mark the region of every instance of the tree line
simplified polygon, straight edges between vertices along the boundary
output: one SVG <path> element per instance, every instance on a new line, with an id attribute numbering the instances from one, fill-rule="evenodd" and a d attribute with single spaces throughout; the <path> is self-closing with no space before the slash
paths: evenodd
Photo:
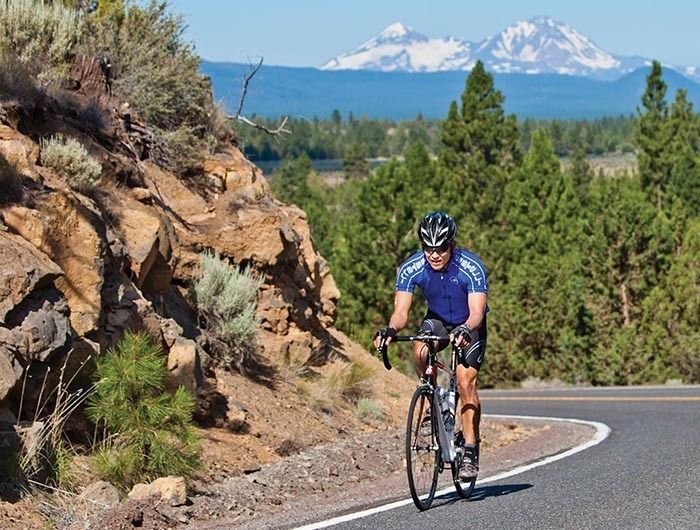
<path id="1" fill-rule="evenodd" d="M 315 242 L 327 260 L 342 294 L 338 309 L 338 326 L 368 346 L 373 331 L 386 324 L 392 308 L 396 266 L 419 246 L 415 231 L 419 218 L 432 209 L 445 209 L 458 220 L 458 243 L 483 257 L 490 279 L 489 347 L 481 378 L 485 385 L 511 385 L 530 377 L 585 384 L 663 383 L 670 380 L 700 382 L 700 119 L 681 89 L 669 105 L 659 63 L 654 63 L 635 117 L 610 119 L 601 130 L 625 132 L 638 158 L 638 171 L 609 178 L 592 171 L 581 143 L 571 148 L 572 162 L 563 169 L 559 155 L 553 124 L 570 122 L 520 122 L 503 112 L 504 97 L 480 62 L 471 72 L 459 101 L 453 101 L 439 127 L 437 148 L 416 139 L 396 158 L 361 177 L 349 178 L 339 186 L 329 187 L 314 172 L 307 152 L 286 160 L 271 182 L 278 198 L 295 203 L 307 211 Z M 424 306 L 413 304 L 412 326 L 423 317 Z M 405 361 L 408 351 L 394 361 Z M 522 143 L 525 128 L 529 141 Z"/>
<path id="2" fill-rule="evenodd" d="M 423 143 L 432 155 L 436 156 L 441 146 L 440 139 L 442 120 L 426 120 L 419 114 L 415 119 L 397 122 L 389 120 L 371 120 L 366 117 L 356 118 L 351 112 L 345 120 L 336 109 L 330 119 L 314 119 L 292 118 L 288 123 L 292 134 L 283 136 L 271 136 L 263 131 L 239 125 L 238 132 L 241 144 L 247 156 L 254 161 L 284 160 L 305 154 L 312 159 L 344 159 L 358 152 L 367 158 L 402 156 L 405 150 L 418 141 Z M 545 129 L 551 139 L 555 153 L 560 156 L 571 156 L 577 148 L 588 154 L 630 153 L 634 151 L 634 116 L 621 115 L 616 117 L 604 117 L 591 120 L 549 120 L 528 118 L 519 123 L 519 137 L 520 147 L 525 150 L 529 149 L 533 133 L 539 129 Z M 279 121 L 253 116 L 256 122 L 271 128 Z"/>

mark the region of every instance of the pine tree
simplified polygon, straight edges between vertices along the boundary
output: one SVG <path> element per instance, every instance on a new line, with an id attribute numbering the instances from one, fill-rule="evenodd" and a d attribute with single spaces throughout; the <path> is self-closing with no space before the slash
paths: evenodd
<path id="1" fill-rule="evenodd" d="M 678 378 L 687 383 L 700 383 L 700 219 L 696 218 L 689 225 L 682 243 L 663 282 L 653 289 L 644 303 L 643 311 L 637 348 L 642 358 L 636 378 L 641 382 L 654 382 L 663 383 L 670 378 Z"/>
<path id="2" fill-rule="evenodd" d="M 593 382 L 608 384 L 625 384 L 642 381 L 636 375 L 643 367 L 644 361 L 637 344 L 638 327 L 642 317 L 642 308 L 648 293 L 662 281 L 667 270 L 675 246 L 674 225 L 664 209 L 659 209 L 649 200 L 638 175 L 613 178 L 597 177 L 591 185 L 586 215 L 588 237 L 584 248 L 588 261 L 587 272 L 590 277 L 589 305 L 594 313 L 596 347 L 592 357 Z"/>
<path id="3" fill-rule="evenodd" d="M 369 165 L 367 159 L 367 151 L 363 143 L 357 142 L 352 142 L 346 149 L 343 158 L 343 170 L 346 179 L 350 180 L 355 179 L 365 179 L 369 173 Z"/>
<path id="4" fill-rule="evenodd" d="M 591 181 L 593 180 L 594 173 L 592 168 L 586 157 L 585 150 L 579 145 L 575 145 L 572 151 L 570 172 L 574 182 L 575 187 L 580 199 L 583 201 Z"/>
<path id="5" fill-rule="evenodd" d="M 671 141 L 670 148 L 673 158 L 673 163 L 668 188 L 671 195 L 679 198 L 692 214 L 700 216 L 700 123 L 698 117 L 694 112 L 692 103 L 687 100 L 687 92 L 679 89 L 671 109 L 669 124 Z"/>
<path id="6" fill-rule="evenodd" d="M 461 97 L 461 108 L 453 101 L 441 131 L 441 145 L 439 160 L 442 185 L 441 195 L 445 209 L 458 212 L 457 220 L 470 238 L 484 234 L 483 229 L 493 221 L 500 203 L 503 189 L 510 173 L 520 163 L 517 124 L 514 116 L 506 116 L 503 109 L 504 96 L 495 87 L 492 75 L 487 72 L 479 60 L 468 77 L 465 89 Z"/>
<path id="7" fill-rule="evenodd" d="M 97 466 L 102 476 L 128 490 L 134 484 L 170 474 L 192 476 L 199 467 L 201 450 L 199 436 L 191 423 L 195 400 L 184 387 L 180 387 L 172 394 L 165 391 L 166 365 L 160 348 L 154 345 L 145 333 L 128 333 L 120 343 L 97 360 L 97 382 L 87 408 L 88 416 L 110 435 L 96 456 Z"/>
<path id="8" fill-rule="evenodd" d="M 589 380 L 589 370 L 585 355 L 590 343 L 591 317 L 586 302 L 585 260 L 582 252 L 583 230 L 581 206 L 571 177 L 561 172 L 560 163 L 546 132 L 541 129 L 532 134 L 531 145 L 521 169 L 517 170 L 506 188 L 498 223 L 505 235 L 496 248 L 499 259 L 494 266 L 491 297 L 494 311 L 491 357 L 484 373 L 484 381 L 493 382 L 502 377 L 520 379 L 529 376 L 566 379 L 572 381 Z"/>
<path id="9" fill-rule="evenodd" d="M 661 207 L 662 196 L 670 178 L 672 162 L 669 146 L 670 142 L 669 128 L 667 123 L 668 113 L 667 104 L 665 100 L 667 85 L 662 79 L 662 70 L 659 61 L 653 61 L 651 72 L 647 77 L 647 85 L 642 97 L 642 109 L 637 108 L 638 118 L 635 133 L 635 139 L 638 149 L 638 162 L 642 185 L 655 199 L 658 207 Z"/>

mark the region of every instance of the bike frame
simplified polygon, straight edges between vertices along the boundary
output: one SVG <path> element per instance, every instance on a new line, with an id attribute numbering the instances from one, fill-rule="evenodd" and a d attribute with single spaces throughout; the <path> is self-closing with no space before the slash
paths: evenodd
<path id="1" fill-rule="evenodd" d="M 432 406 L 436 414 L 438 437 L 438 441 L 443 463 L 452 463 L 457 457 L 452 434 L 447 432 L 438 397 L 438 393 L 441 388 L 437 380 L 439 371 L 445 373 L 449 379 L 449 386 L 446 390 L 456 393 L 456 371 L 457 355 L 453 345 L 449 367 L 439 360 L 435 346 L 435 342 L 447 340 L 447 337 L 431 335 L 421 335 L 419 336 L 395 336 L 392 340 L 398 342 L 422 342 L 427 346 L 428 352 L 425 370 L 421 377 L 421 384 L 429 385 L 432 393 Z M 380 349 L 385 367 L 392 369 L 388 359 L 386 343 Z M 456 410 L 452 407 L 450 411 L 456 421 Z M 423 413 L 421 409 L 420 413 L 421 417 Z"/>

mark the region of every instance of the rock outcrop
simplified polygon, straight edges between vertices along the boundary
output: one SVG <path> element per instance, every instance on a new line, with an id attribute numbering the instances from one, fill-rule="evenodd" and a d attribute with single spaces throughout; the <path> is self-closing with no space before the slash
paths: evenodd
<path id="1" fill-rule="evenodd" d="M 35 109 L 32 115 L 16 114 L 16 122 L 0 123 L 0 158 L 16 170 L 24 183 L 21 198 L 0 200 L 0 409 L 19 397 L 21 381 L 29 369 L 31 380 L 42 381 L 48 373 L 56 374 L 71 350 L 76 371 L 85 359 L 114 345 L 127 329 L 145 329 L 160 342 L 167 357 L 171 388 L 182 385 L 203 396 L 215 384 L 208 351 L 187 289 L 200 272 L 201 253 L 211 249 L 235 266 L 251 268 L 265 280 L 258 294 L 258 314 L 262 328 L 258 352 L 273 364 L 290 353 L 313 364 L 322 364 L 333 351 L 332 327 L 339 293 L 326 263 L 315 248 L 304 211 L 273 199 L 264 175 L 233 145 L 223 146 L 214 156 L 204 162 L 200 176 L 184 180 L 146 160 L 136 161 L 108 149 L 118 143 L 117 124 L 101 132 L 88 148 L 102 159 L 104 171 L 100 185 L 88 196 L 69 189 L 60 173 L 41 166 L 38 139 L 58 132 L 80 137 L 80 122 L 48 113 L 61 109 L 57 104 L 53 110 Z M 24 402 L 35 407 L 38 389 L 30 382 L 23 391 L 33 393 Z"/>

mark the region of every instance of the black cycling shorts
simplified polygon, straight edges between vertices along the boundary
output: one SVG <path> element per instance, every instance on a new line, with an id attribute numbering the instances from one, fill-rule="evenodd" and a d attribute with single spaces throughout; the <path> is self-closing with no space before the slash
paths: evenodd
<path id="1" fill-rule="evenodd" d="M 470 366 L 474 368 L 478 371 L 483 363 L 487 342 L 487 321 L 485 314 L 479 329 L 472 330 L 470 344 L 465 348 L 461 349 L 460 356 L 460 363 L 466 367 Z M 443 321 L 432 314 L 428 313 L 425 317 L 417 332 L 418 335 L 430 335 L 447 336 L 455 328 L 461 324 L 450 324 Z M 449 344 L 448 340 L 438 342 L 438 349 L 442 350 Z"/>

